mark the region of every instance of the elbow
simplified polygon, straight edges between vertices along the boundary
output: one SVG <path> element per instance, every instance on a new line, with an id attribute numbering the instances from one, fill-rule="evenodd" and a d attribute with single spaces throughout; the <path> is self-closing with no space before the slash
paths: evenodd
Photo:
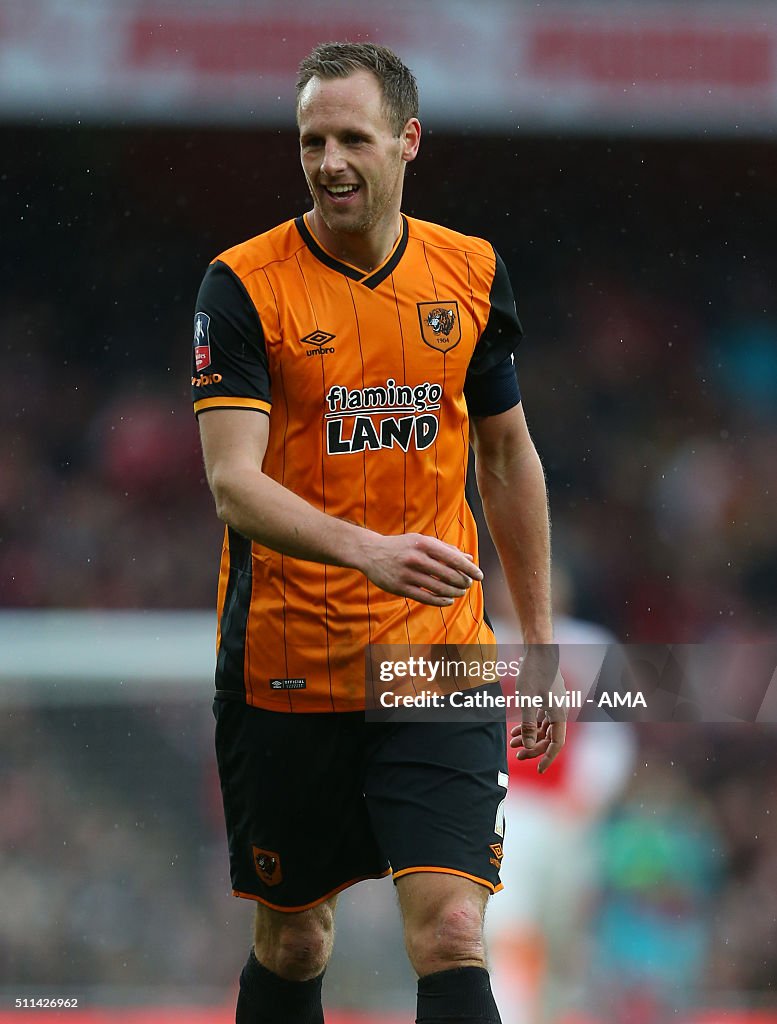
<path id="1" fill-rule="evenodd" d="M 219 519 L 227 525 L 230 526 L 234 525 L 233 518 L 232 503 L 228 495 L 222 491 L 217 492 L 213 492 L 216 513 Z"/>
<path id="2" fill-rule="evenodd" d="M 234 492 L 233 486 L 227 481 L 215 474 L 209 482 L 214 500 L 216 513 L 219 519 L 227 525 L 232 527 L 237 528 L 236 520 L 238 515 L 239 503 Z"/>
<path id="3" fill-rule="evenodd" d="M 233 525 L 232 505 L 227 495 L 220 493 L 218 494 L 214 493 L 215 507 L 218 518 L 227 525 Z"/>
<path id="4" fill-rule="evenodd" d="M 262 508 L 265 502 L 264 484 L 266 480 L 260 469 L 258 472 L 254 466 L 248 464 L 239 466 L 213 467 L 209 477 L 209 482 L 218 518 L 229 527 L 248 537 L 253 537 L 255 530 L 259 529 L 262 523 Z"/>

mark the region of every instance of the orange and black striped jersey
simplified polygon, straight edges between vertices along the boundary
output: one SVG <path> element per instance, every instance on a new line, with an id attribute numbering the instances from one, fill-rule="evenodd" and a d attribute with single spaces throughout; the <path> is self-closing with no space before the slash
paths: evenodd
<path id="1" fill-rule="evenodd" d="M 522 334 L 506 269 L 489 242 L 403 216 L 401 235 L 384 264 L 369 274 L 339 261 L 322 248 L 301 216 L 222 253 L 209 267 L 199 292 L 195 322 L 192 383 L 195 413 L 224 408 L 245 408 L 269 415 L 269 440 L 262 471 L 324 512 L 387 535 L 414 532 L 437 537 L 477 556 L 476 526 L 465 497 L 470 415 L 495 415 L 520 402 L 512 355 Z M 226 528 L 218 591 L 217 692 L 267 709 L 318 712 L 360 709 L 365 702 L 365 647 L 369 644 L 494 644 L 493 634 L 484 619 L 482 586 L 476 583 L 450 607 L 431 607 L 381 591 L 355 570 L 289 558 Z"/>

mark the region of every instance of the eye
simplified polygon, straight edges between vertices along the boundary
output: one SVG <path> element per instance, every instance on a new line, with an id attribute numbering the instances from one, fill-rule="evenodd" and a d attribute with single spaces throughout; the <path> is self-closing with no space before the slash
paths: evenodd
<path id="1" fill-rule="evenodd" d="M 344 140 L 347 145 L 358 145 L 367 141 L 364 136 L 354 133 L 350 133 L 344 137 Z"/>
<path id="2" fill-rule="evenodd" d="M 320 137 L 312 136 L 305 136 L 300 141 L 301 147 L 304 149 L 310 149 L 319 148 L 323 145 L 323 141 Z"/>

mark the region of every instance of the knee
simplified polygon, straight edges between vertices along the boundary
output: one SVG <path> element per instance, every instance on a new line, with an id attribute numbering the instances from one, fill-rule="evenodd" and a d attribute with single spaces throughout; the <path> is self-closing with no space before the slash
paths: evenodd
<path id="1" fill-rule="evenodd" d="M 265 964 L 278 975 L 289 980 L 300 981 L 308 980 L 319 975 L 324 969 L 328 961 L 327 935 L 320 927 L 309 926 L 304 928 L 289 927 L 281 929 L 276 947 L 270 956 L 274 959 L 274 964 Z"/>
<path id="2" fill-rule="evenodd" d="M 307 981 L 321 974 L 328 962 L 333 946 L 333 919 L 331 914 L 316 908 L 317 912 L 313 911 L 284 915 L 272 921 L 269 928 L 258 916 L 255 934 L 255 951 L 257 959 L 269 970 L 286 980 L 295 981 Z"/>
<path id="3" fill-rule="evenodd" d="M 485 951 L 483 935 L 483 909 L 480 904 L 468 901 L 452 901 L 430 909 L 427 914 L 406 923 L 406 945 L 409 958 L 414 969 L 419 976 L 464 966 L 485 966 Z"/>

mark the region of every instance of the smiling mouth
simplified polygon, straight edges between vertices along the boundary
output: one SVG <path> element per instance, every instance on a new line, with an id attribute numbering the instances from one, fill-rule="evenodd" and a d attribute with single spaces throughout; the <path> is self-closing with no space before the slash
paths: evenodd
<path id="1" fill-rule="evenodd" d="M 344 200 L 356 194 L 360 190 L 358 185 L 349 184 L 343 185 L 323 186 L 325 192 L 334 200 Z"/>

